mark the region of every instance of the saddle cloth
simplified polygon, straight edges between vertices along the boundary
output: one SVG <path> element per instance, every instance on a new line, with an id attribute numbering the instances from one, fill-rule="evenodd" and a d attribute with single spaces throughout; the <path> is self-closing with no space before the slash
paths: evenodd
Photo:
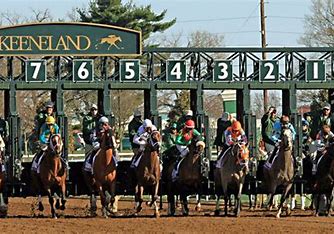
<path id="1" fill-rule="evenodd" d="M 94 155 L 90 154 L 85 160 L 83 170 L 87 172 L 89 172 L 93 174 L 94 174 L 93 167 L 93 165 L 95 161 L 96 157 L 99 152 L 99 151 Z M 118 165 L 118 159 L 117 161 L 116 157 L 112 157 L 114 161 L 116 166 Z M 91 157 L 93 157 L 92 161 L 91 158 Z M 91 161 L 92 163 L 89 162 Z"/>
<path id="2" fill-rule="evenodd" d="M 224 161 L 224 157 L 226 154 L 231 148 L 229 147 L 223 154 L 220 158 L 216 163 L 216 168 L 220 168 L 219 169 L 223 167 Z"/>
<path id="3" fill-rule="evenodd" d="M 173 168 L 172 175 L 172 181 L 174 182 L 176 181 L 178 177 L 179 169 L 181 163 L 184 159 L 186 157 L 183 157 L 177 164 L 176 170 L 175 168 Z"/>

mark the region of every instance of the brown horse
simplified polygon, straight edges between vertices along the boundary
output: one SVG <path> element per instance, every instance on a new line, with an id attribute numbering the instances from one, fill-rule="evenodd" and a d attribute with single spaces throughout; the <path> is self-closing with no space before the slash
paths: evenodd
<path id="1" fill-rule="evenodd" d="M 120 36 L 113 35 L 109 35 L 106 37 L 101 38 L 99 43 L 95 45 L 96 49 L 97 49 L 99 45 L 104 44 L 104 43 L 109 44 L 108 49 L 108 50 L 113 46 L 114 46 L 118 49 L 122 49 L 115 44 L 118 42 L 122 42 L 122 40 Z"/>
<path id="2" fill-rule="evenodd" d="M 291 188 L 293 184 L 294 176 L 294 166 L 292 152 L 293 143 L 292 138 L 292 134 L 291 130 L 287 128 L 283 128 L 281 135 L 281 141 L 280 146 L 277 157 L 272 164 L 271 168 L 265 167 L 263 169 L 264 176 L 265 182 L 264 180 L 269 195 L 268 199 L 269 199 L 268 205 L 269 210 L 271 210 L 273 203 L 273 197 L 278 186 L 283 185 L 284 189 L 282 194 L 280 203 L 276 217 L 279 218 L 281 214 L 283 205 Z M 287 210 L 287 215 L 291 214 L 289 206 Z"/>
<path id="3" fill-rule="evenodd" d="M 168 215 L 172 216 L 175 215 L 175 195 L 179 194 L 182 202 L 183 215 L 186 216 L 190 213 L 189 212 L 187 196 L 191 194 L 197 194 L 200 199 L 201 187 L 201 181 L 202 177 L 201 170 L 201 155 L 203 154 L 205 147 L 205 143 L 202 141 L 193 141 L 189 148 L 189 153 L 181 161 L 179 165 L 178 173 L 178 177 L 176 179 L 172 178 L 173 169 L 175 168 L 175 163 L 171 163 L 166 169 L 167 170 L 166 175 L 168 202 Z M 197 205 L 196 210 L 198 206 Z"/>
<path id="4" fill-rule="evenodd" d="M 55 211 L 53 194 L 60 193 L 61 205 L 59 203 L 58 195 L 56 196 L 57 198 L 56 208 L 59 209 L 64 210 L 66 201 L 65 197 L 66 193 L 66 169 L 63 164 L 61 158 L 62 149 L 63 145 L 61 137 L 59 134 L 55 134 L 50 137 L 50 142 L 48 148 L 42 161 L 40 165 L 40 175 L 39 173 L 41 183 L 43 187 L 47 193 L 49 199 L 49 203 L 51 207 L 51 213 L 53 218 L 57 218 L 57 215 Z"/>
<path id="5" fill-rule="evenodd" d="M 5 159 L 4 155 L 5 145 L 3 140 L 1 136 L 0 137 L 0 217 L 6 217 L 8 208 L 4 200 L 4 196 L 3 195 L 5 187 Z"/>
<path id="6" fill-rule="evenodd" d="M 240 217 L 241 200 L 241 196 L 243 185 L 245 181 L 245 178 L 248 172 L 248 154 L 246 153 L 244 157 L 243 151 L 248 150 L 244 145 L 237 143 L 232 146 L 226 150 L 224 157 L 224 163 L 221 168 L 216 168 L 215 173 L 215 184 L 217 197 L 215 215 L 219 215 L 220 211 L 219 207 L 219 203 L 220 195 L 223 194 L 224 196 L 224 203 L 225 207 L 224 212 L 226 217 L 227 215 L 229 198 L 231 194 L 234 194 L 236 201 L 235 200 L 236 205 L 234 209 L 234 213 L 236 217 Z"/>
<path id="7" fill-rule="evenodd" d="M 113 137 L 111 129 L 101 132 L 101 147 L 97 154 L 92 166 L 93 168 L 93 186 L 95 186 L 99 192 L 101 200 L 102 208 L 102 214 L 104 217 L 108 217 L 108 214 L 113 213 L 109 208 L 110 203 L 112 207 L 115 201 L 116 181 L 116 163 L 113 157 Z"/>
<path id="8" fill-rule="evenodd" d="M 328 147 L 326 147 L 326 151 L 324 155 L 320 158 L 317 167 L 317 171 L 315 177 L 315 181 L 313 185 L 313 198 L 315 206 L 315 216 L 318 216 L 320 211 L 319 212 L 321 194 L 325 194 L 327 199 L 326 200 L 326 210 L 327 216 L 331 216 L 331 205 L 333 200 L 334 192 L 334 143 L 330 143 Z"/>
<path id="9" fill-rule="evenodd" d="M 155 211 L 155 218 L 160 216 L 157 204 L 156 202 L 158 198 L 158 193 L 160 177 L 160 164 L 159 153 L 161 137 L 159 131 L 153 131 L 150 135 L 147 141 L 147 144 L 144 151 L 139 163 L 135 170 L 136 178 L 136 192 L 135 196 L 136 208 L 136 215 L 142 210 L 142 206 L 143 198 L 144 187 L 151 187 L 151 192 L 152 200 L 147 204 L 150 206 L 154 205 Z"/>

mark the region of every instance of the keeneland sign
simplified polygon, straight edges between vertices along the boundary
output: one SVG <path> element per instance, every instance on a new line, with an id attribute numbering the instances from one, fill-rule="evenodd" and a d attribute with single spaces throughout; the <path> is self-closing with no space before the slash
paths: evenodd
<path id="1" fill-rule="evenodd" d="M 95 55 L 99 56 L 103 55 L 110 56 L 132 55 L 135 56 L 141 54 L 141 33 L 138 31 L 113 26 L 97 24 L 83 23 L 41 23 L 37 24 L 17 25 L 16 26 L 0 28 L 0 56 L 31 55 Z"/>

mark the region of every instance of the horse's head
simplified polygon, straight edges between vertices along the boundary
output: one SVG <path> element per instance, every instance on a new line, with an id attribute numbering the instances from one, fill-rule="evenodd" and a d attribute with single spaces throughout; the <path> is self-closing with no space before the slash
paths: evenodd
<path id="1" fill-rule="evenodd" d="M 282 128 L 281 136 L 281 140 L 280 147 L 286 151 L 291 150 L 292 150 L 293 142 L 293 138 L 292 131 L 288 128 Z"/>
<path id="2" fill-rule="evenodd" d="M 62 140 L 60 134 L 55 134 L 51 136 L 50 139 L 49 147 L 52 153 L 53 152 L 56 156 L 60 156 L 63 148 L 63 145 Z"/>
<path id="3" fill-rule="evenodd" d="M 148 140 L 148 147 L 149 147 L 151 151 L 159 151 L 160 147 L 161 137 L 160 132 L 156 130 L 155 130 L 153 131 L 152 131 Z"/>
<path id="4" fill-rule="evenodd" d="M 243 144 L 237 143 L 232 146 L 231 153 L 234 157 L 236 159 L 236 163 L 241 166 L 241 169 L 245 169 L 248 171 L 249 153 L 248 146 Z"/>
<path id="5" fill-rule="evenodd" d="M 112 130 L 110 126 L 107 126 L 100 132 L 101 136 L 101 148 L 103 148 L 107 150 L 108 149 L 114 148 L 113 147 L 113 134 Z"/>

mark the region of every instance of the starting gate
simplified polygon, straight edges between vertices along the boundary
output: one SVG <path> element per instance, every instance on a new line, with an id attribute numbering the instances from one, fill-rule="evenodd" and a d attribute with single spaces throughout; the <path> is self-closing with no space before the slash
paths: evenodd
<path id="1" fill-rule="evenodd" d="M 105 25 L 81 23 L 41 23 L 0 28 L 0 64 L 2 72 L 0 79 L 0 90 L 4 91 L 4 114 L 9 123 L 8 158 L 8 179 L 12 192 L 15 192 L 15 184 L 21 181 L 21 165 L 20 120 L 17 110 L 16 94 L 18 90 L 50 90 L 52 99 L 56 104 L 56 115 L 64 137 L 66 150 L 68 142 L 67 119 L 64 112 L 64 90 L 98 90 L 98 106 L 102 113 L 111 119 L 113 112 L 111 103 L 114 90 L 144 90 L 144 118 L 151 118 L 155 124 L 159 122 L 159 114 L 157 108 L 158 90 L 173 89 L 181 89 L 190 90 L 190 105 L 196 117 L 197 125 L 209 136 L 209 122 L 203 107 L 203 90 L 237 90 L 237 117 L 243 124 L 250 140 L 251 153 L 256 153 L 256 128 L 255 119 L 251 112 L 250 90 L 268 90 L 273 89 L 282 91 L 282 103 L 283 113 L 291 116 L 292 123 L 299 129 L 296 154 L 301 155 L 301 124 L 297 114 L 296 91 L 303 89 L 328 89 L 330 102 L 333 106 L 334 88 L 334 48 L 190 48 L 153 48 L 141 49 L 141 33 L 133 30 Z M 211 153 L 207 137 L 206 156 L 210 159 Z M 268 53 L 268 60 L 261 60 L 262 53 Z M 100 70 L 94 73 L 98 65 Z"/>

